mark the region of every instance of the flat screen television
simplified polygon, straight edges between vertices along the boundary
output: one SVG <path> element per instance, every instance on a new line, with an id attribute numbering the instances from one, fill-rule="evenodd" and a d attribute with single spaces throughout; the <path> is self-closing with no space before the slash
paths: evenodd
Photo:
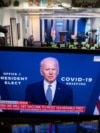
<path id="1" fill-rule="evenodd" d="M 44 132 L 47 133 L 51 132 L 56 133 L 56 125 L 55 124 L 47 123 L 41 123 L 43 124 L 30 125 L 26 124 L 20 125 L 12 125 L 11 130 L 12 130 L 11 133 L 21 133 L 19 132 L 23 133 L 27 132 L 28 133 L 34 133 L 32 132 L 37 133 L 39 132 L 42 133 Z"/>
<path id="2" fill-rule="evenodd" d="M 80 122 L 79 126 L 80 130 L 80 132 L 84 133 L 85 132 L 90 132 L 99 133 L 99 122 L 97 121 L 89 121 L 87 122 Z"/>
<path id="3" fill-rule="evenodd" d="M 28 117 L 33 119 L 52 121 L 53 119 L 58 121 L 64 118 L 65 120 L 74 119 L 74 117 L 81 118 L 79 117 L 85 118 L 90 117 L 99 119 L 99 107 L 98 103 L 100 92 L 100 50 L 81 50 L 65 49 L 53 48 L 55 49 L 49 48 L 39 48 L 17 47 L 0 47 L 0 116 L 6 116 L 12 118 L 24 116 L 24 118 Z M 59 86 L 55 88 L 57 89 L 54 94 L 52 100 L 52 105 L 48 105 L 48 101 L 46 99 L 45 92 L 43 88 L 44 79 L 43 75 L 47 75 L 44 73 L 41 74 L 40 63 L 42 59 L 47 57 L 52 57 L 57 59 L 59 63 L 59 73 L 57 73 L 56 85 L 59 81 Z M 56 68 L 52 68 L 51 61 L 48 63 L 50 66 L 50 68 L 46 68 L 46 72 L 49 69 L 46 80 L 48 77 L 52 79 L 54 75 L 52 74 L 55 69 Z M 37 82 L 40 84 L 37 86 Z M 35 99 L 38 102 L 34 102 Z M 38 93 L 39 90 L 39 95 Z M 33 103 L 32 101 L 33 98 Z"/>

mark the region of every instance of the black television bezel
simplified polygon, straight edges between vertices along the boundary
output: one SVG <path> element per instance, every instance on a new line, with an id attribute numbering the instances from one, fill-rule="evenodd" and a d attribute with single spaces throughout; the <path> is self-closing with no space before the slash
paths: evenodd
<path id="1" fill-rule="evenodd" d="M 100 115 L 73 115 L 69 114 L 71 115 L 66 114 L 68 115 L 62 114 L 48 114 L 43 113 L 37 114 L 31 113 L 27 114 L 29 113 L 18 113 L 16 110 L 15 112 L 9 111 L 4 111 L 6 112 L 1 112 L 0 115 L 0 122 L 2 122 L 8 124 L 8 123 L 11 124 L 15 124 L 24 123 L 22 124 L 26 123 L 30 124 L 37 123 L 44 123 L 42 122 L 46 123 L 49 122 L 53 123 L 70 122 L 85 121 L 96 120 L 100 120 Z M 17 51 L 26 52 L 49 52 L 47 53 L 51 52 L 60 53 L 58 52 L 63 53 L 68 53 L 81 54 L 85 53 L 83 54 L 100 54 L 100 50 L 89 50 L 73 49 L 56 48 L 52 48 L 36 47 L 4 47 L 6 46 L 2 47 L 1 45 L 0 50 L 1 51 L 10 51 L 14 52 L 12 51 L 19 52 Z"/>

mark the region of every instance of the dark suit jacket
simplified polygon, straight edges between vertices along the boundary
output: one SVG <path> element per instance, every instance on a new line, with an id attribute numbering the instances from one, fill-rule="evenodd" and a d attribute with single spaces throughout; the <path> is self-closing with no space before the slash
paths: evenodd
<path id="1" fill-rule="evenodd" d="M 91 95 L 91 96 L 87 105 L 86 108 L 85 114 L 92 115 L 93 115 L 95 108 L 97 104 L 98 99 L 100 94 L 100 73 L 99 73 L 96 81 L 92 92 Z"/>
<path id="2" fill-rule="evenodd" d="M 46 97 L 44 91 L 43 85 L 43 81 L 37 83 L 35 83 L 27 86 L 26 91 L 26 93 L 25 100 L 31 103 L 32 104 L 43 105 L 47 105 L 48 103 L 46 99 Z M 56 90 L 55 93 L 54 98 L 52 102 L 52 105 L 73 105 L 73 98 L 72 89 L 69 87 L 61 83 L 57 82 Z"/>
<path id="3" fill-rule="evenodd" d="M 0 100 L 10 100 L 10 98 L 8 90 L 6 86 L 3 82 L 4 81 L 0 80 Z M 0 74 L 1 76 L 1 72 Z"/>

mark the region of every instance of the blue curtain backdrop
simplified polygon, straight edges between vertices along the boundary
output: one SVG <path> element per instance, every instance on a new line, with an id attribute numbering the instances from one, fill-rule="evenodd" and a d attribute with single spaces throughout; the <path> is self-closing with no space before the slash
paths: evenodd
<path id="1" fill-rule="evenodd" d="M 78 31 L 79 37 L 78 42 L 82 42 L 83 41 L 84 43 L 85 39 L 84 37 L 86 26 L 86 19 L 85 18 L 81 18 L 80 20 L 79 18 L 78 25 Z"/>
<path id="2" fill-rule="evenodd" d="M 49 42 L 52 41 L 51 37 L 50 33 L 51 35 L 51 30 L 52 26 L 55 28 L 56 32 L 56 37 L 55 41 L 58 42 L 60 41 L 59 32 L 60 31 L 67 31 L 66 38 L 65 36 L 65 41 L 70 40 L 71 34 L 74 34 L 75 26 L 75 20 L 73 19 L 70 20 L 66 19 L 67 20 L 63 19 L 55 19 L 55 24 L 53 19 L 44 19 L 44 30 L 46 34 L 45 41 Z M 82 18 L 78 20 L 78 24 L 77 28 L 78 26 L 77 33 L 79 33 L 80 35 L 84 35 L 85 33 L 86 23 L 86 19 L 84 18 Z M 42 19 L 40 19 L 40 38 L 42 42 L 42 29 L 43 31 L 42 26 Z M 82 37 L 80 41 L 84 41 L 84 40 Z"/>

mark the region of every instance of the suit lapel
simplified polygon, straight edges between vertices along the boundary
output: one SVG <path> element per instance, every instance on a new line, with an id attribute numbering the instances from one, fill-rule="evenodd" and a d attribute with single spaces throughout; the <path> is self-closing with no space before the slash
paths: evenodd
<path id="1" fill-rule="evenodd" d="M 39 93 L 39 97 L 40 97 L 45 100 L 46 100 L 44 89 L 43 85 L 43 81 L 41 81 L 38 87 Z"/>
<path id="2" fill-rule="evenodd" d="M 60 94 L 61 90 L 60 92 L 61 88 L 61 87 L 59 83 L 57 82 L 55 93 L 53 102 L 54 100 L 55 102 L 57 98 L 57 101 Z"/>

